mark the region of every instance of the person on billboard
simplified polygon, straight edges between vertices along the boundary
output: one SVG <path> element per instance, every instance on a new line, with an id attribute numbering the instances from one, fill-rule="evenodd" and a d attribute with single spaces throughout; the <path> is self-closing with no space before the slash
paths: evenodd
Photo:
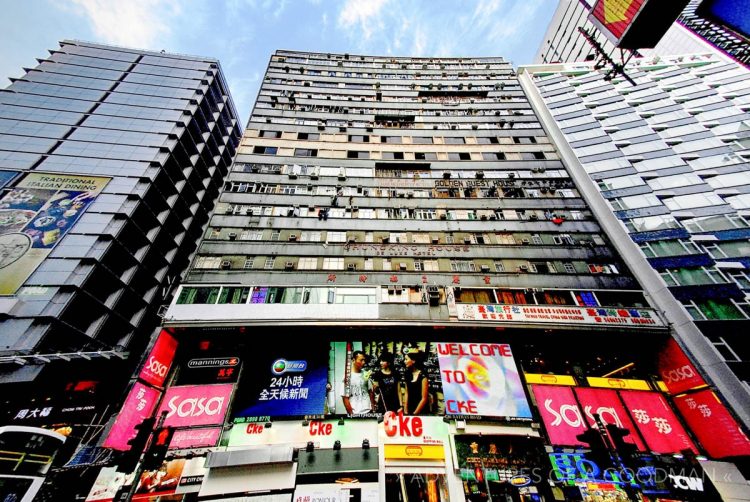
<path id="1" fill-rule="evenodd" d="M 426 412 L 429 401 L 429 383 L 424 370 L 425 352 L 412 350 L 405 354 L 404 358 L 404 362 L 407 372 L 405 379 L 406 381 L 404 403 L 405 403 L 404 412 L 407 415 L 419 415 Z"/>
<path id="2" fill-rule="evenodd" d="M 342 399 L 345 407 L 349 415 L 356 415 L 372 413 L 374 407 L 374 397 L 372 383 L 363 370 L 366 363 L 366 356 L 362 351 L 357 350 L 352 353 L 351 373 L 345 381 L 345 391 Z"/>
<path id="3" fill-rule="evenodd" d="M 399 382 L 399 376 L 394 370 L 394 354 L 387 351 L 382 351 L 378 359 L 381 368 L 372 374 L 373 387 L 376 403 L 376 411 L 379 413 L 384 413 L 392 411 L 397 413 L 402 410 L 401 396 Z"/>

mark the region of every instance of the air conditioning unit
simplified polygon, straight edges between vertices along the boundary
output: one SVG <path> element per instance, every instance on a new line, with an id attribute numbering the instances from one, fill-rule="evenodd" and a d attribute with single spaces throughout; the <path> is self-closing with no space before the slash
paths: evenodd
<path id="1" fill-rule="evenodd" d="M 438 244 L 439 242 L 439 237 L 433 237 L 432 236 L 431 241 L 433 244 Z"/>
<path id="2" fill-rule="evenodd" d="M 293 172 L 289 172 L 288 174 L 288 178 L 291 179 L 297 179 L 298 177 L 298 175 L 297 174 Z"/>
<path id="3" fill-rule="evenodd" d="M 528 272 L 529 268 L 528 265 L 520 265 L 519 267 L 519 271 L 522 272 Z"/>
<path id="4" fill-rule="evenodd" d="M 351 263 L 347 265 L 347 270 L 350 271 L 356 271 L 356 264 L 352 263 Z"/>
<path id="5" fill-rule="evenodd" d="M 296 241 L 297 239 L 297 235 L 295 234 L 290 234 L 289 237 L 289 241 Z"/>
<path id="6" fill-rule="evenodd" d="M 222 269 L 226 270 L 231 268 L 231 262 L 227 260 L 221 262 L 221 269 Z"/>
<path id="7" fill-rule="evenodd" d="M 286 270 L 290 270 L 294 269 L 294 262 L 285 262 L 285 268 Z"/>
<path id="8" fill-rule="evenodd" d="M 230 232 L 228 235 L 228 239 L 231 240 L 236 240 L 237 236 L 238 235 L 234 232 Z"/>
<path id="9" fill-rule="evenodd" d="M 463 239 L 464 244 L 471 244 L 472 242 L 472 241 L 469 237 Z"/>
<path id="10" fill-rule="evenodd" d="M 395 294 L 395 286 L 388 286 L 388 294 L 391 295 Z"/>
<path id="11" fill-rule="evenodd" d="M 427 289 L 429 301 L 430 306 L 439 306 L 439 288 L 436 286 L 428 286 Z"/>
<path id="12" fill-rule="evenodd" d="M 354 243 L 356 243 L 356 238 L 354 237 L 349 237 L 347 242 L 351 244 Z"/>
<path id="13" fill-rule="evenodd" d="M 481 265 L 480 268 L 481 271 L 484 272 L 488 272 L 490 271 L 490 267 L 487 265 Z"/>
<path id="14" fill-rule="evenodd" d="M 403 271 L 407 269 L 407 264 L 403 262 L 402 262 L 400 263 L 399 264 L 399 269 Z"/>
<path id="15" fill-rule="evenodd" d="M 401 294 L 403 290 L 403 287 L 399 285 L 395 285 L 397 286 L 394 286 L 394 294 Z"/>
<path id="16" fill-rule="evenodd" d="M 522 239 L 522 244 L 526 245 L 530 244 L 530 240 L 526 238 L 524 239 Z"/>

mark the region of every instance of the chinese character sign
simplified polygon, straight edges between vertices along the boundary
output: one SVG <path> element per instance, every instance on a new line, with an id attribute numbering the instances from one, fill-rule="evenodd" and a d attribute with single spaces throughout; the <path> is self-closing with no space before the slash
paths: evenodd
<path id="1" fill-rule="evenodd" d="M 571 388 L 559 386 L 537 385 L 532 385 L 532 391 L 535 397 L 539 411 L 546 428 L 551 443 L 555 445 L 584 445 L 575 437 L 586 431 L 586 425 Z"/>
<path id="2" fill-rule="evenodd" d="M 440 372 L 445 400 L 446 414 L 473 415 L 499 417 L 531 418 L 531 413 L 510 347 L 506 344 L 468 343 L 438 343 L 437 347 Z"/>
<path id="3" fill-rule="evenodd" d="M 750 455 L 750 442 L 739 425 L 711 390 L 704 390 L 675 398 L 675 405 L 687 424 L 710 456 L 716 458 L 721 458 L 729 456 Z"/>
<path id="4" fill-rule="evenodd" d="M 159 398 L 160 392 L 141 383 L 136 382 L 128 395 L 114 424 L 106 440 L 104 442 L 102 446 L 119 450 L 127 450 L 131 447 L 126 443 L 135 436 L 135 425 L 140 423 L 145 418 L 151 416 Z"/>
<path id="5" fill-rule="evenodd" d="M 690 449 L 697 453 L 697 451 L 663 396 L 655 392 L 641 391 L 620 391 L 621 396 L 636 426 L 645 440 L 650 451 L 663 454 L 678 453 L 685 449 Z"/>

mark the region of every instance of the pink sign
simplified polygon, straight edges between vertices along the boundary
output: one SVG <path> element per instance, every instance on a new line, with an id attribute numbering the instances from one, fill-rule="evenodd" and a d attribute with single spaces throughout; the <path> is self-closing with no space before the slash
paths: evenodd
<path id="1" fill-rule="evenodd" d="M 750 441 L 732 416 L 711 390 L 707 389 L 675 398 L 675 405 L 692 431 L 710 456 L 716 458 L 721 458 L 731 456 L 750 455 Z"/>
<path id="2" fill-rule="evenodd" d="M 194 429 L 181 429 L 175 431 L 169 446 L 169 449 L 212 447 L 217 445 L 221 432 L 221 428 L 196 428 Z"/>
<path id="3" fill-rule="evenodd" d="M 202 425 L 217 425 L 223 423 L 233 389 L 233 384 L 220 384 L 216 385 L 194 385 L 174 387 L 167 389 L 165 396 L 157 413 L 159 417 L 163 411 L 168 412 L 163 426 L 184 427 Z"/>
<path id="4" fill-rule="evenodd" d="M 678 394 L 690 389 L 700 386 L 706 385 L 706 383 L 675 340 L 670 338 L 659 355 L 658 362 L 658 370 L 662 380 L 672 395 Z"/>
<path id="5" fill-rule="evenodd" d="M 568 387 L 540 385 L 532 385 L 532 391 L 536 399 L 538 409 L 546 427 L 551 443 L 555 445 L 584 445 L 575 437 L 579 434 L 585 432 L 586 428 L 581 412 L 577 404 L 572 390 Z"/>
<path id="6" fill-rule="evenodd" d="M 140 379 L 155 386 L 162 386 L 165 380 L 174 358 L 177 347 L 177 341 L 166 331 L 162 330 L 139 375 Z"/>
<path id="7" fill-rule="evenodd" d="M 151 416 L 161 393 L 157 390 L 149 387 L 139 382 L 136 382 L 129 393 L 107 438 L 102 445 L 106 447 L 118 450 L 127 450 L 131 447 L 126 443 L 136 435 L 135 426 L 141 422 L 145 418 Z"/>
<path id="8" fill-rule="evenodd" d="M 604 424 L 613 424 L 626 429 L 630 430 L 630 435 L 625 437 L 625 441 L 636 445 L 640 451 L 648 450 L 638 435 L 637 429 L 634 425 L 619 398 L 616 391 L 608 389 L 586 388 L 576 388 L 575 392 L 578 397 L 589 425 L 594 427 L 596 422 L 593 415 L 597 413 Z"/>
<path id="9" fill-rule="evenodd" d="M 651 451 L 664 454 L 678 453 L 687 448 L 698 453 L 676 416 L 663 396 L 655 392 L 643 391 L 620 391 L 620 395 L 625 403 L 627 409 Z"/>

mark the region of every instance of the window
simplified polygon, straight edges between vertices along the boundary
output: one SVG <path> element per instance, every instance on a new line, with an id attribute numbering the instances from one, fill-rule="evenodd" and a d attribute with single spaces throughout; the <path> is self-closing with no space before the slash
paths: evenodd
<path id="1" fill-rule="evenodd" d="M 416 152 L 415 155 L 415 160 L 437 160 L 437 155 L 436 153 L 428 152 Z"/>
<path id="2" fill-rule="evenodd" d="M 318 267 L 318 258 L 314 257 L 303 257 L 298 259 L 298 267 L 297 265 L 298 270 L 316 270 Z"/>
<path id="3" fill-rule="evenodd" d="M 215 304 L 219 294 L 220 287 L 183 287 L 176 302 L 178 304 Z"/>
<path id="4" fill-rule="evenodd" d="M 381 136 L 381 142 L 384 143 L 401 144 L 403 139 L 399 136 Z"/>
<path id="5" fill-rule="evenodd" d="M 467 260 L 451 260 L 450 264 L 451 268 L 451 271 L 456 272 L 474 272 L 476 269 L 474 262 Z"/>
<path id="6" fill-rule="evenodd" d="M 300 235 L 300 241 L 305 242 L 321 242 L 321 233 L 316 231 L 302 231 Z"/>
<path id="7" fill-rule="evenodd" d="M 448 159 L 451 160 L 471 160 L 470 153 L 464 152 L 449 152 L 448 155 Z"/>
<path id="8" fill-rule="evenodd" d="M 482 155 L 483 160 L 491 161 L 500 160 L 505 160 L 506 158 L 505 154 L 501 152 L 483 152 Z"/>
<path id="9" fill-rule="evenodd" d="M 536 245 L 542 245 L 543 243 L 541 236 L 537 234 L 532 234 L 531 238 L 531 242 Z"/>
<path id="10" fill-rule="evenodd" d="M 329 231 L 328 233 L 327 231 L 326 242 L 332 243 L 335 242 L 346 242 L 346 232 L 335 232 Z"/>
<path id="11" fill-rule="evenodd" d="M 368 143 L 369 141 L 369 136 L 367 135 L 349 135 L 348 137 L 348 141 L 351 142 L 359 142 Z"/>
<path id="12" fill-rule="evenodd" d="M 253 150 L 253 154 L 257 154 L 274 155 L 277 153 L 277 147 L 257 146 L 255 146 Z"/>
<path id="13" fill-rule="evenodd" d="M 294 155 L 298 157 L 317 157 L 318 153 L 317 149 L 296 148 L 294 151 Z"/>
<path id="14" fill-rule="evenodd" d="M 318 141 L 319 139 L 319 134 L 317 133 L 299 132 L 297 136 L 298 141 L 299 140 Z"/>
<path id="15" fill-rule="evenodd" d="M 222 257 L 202 256 L 196 257 L 194 268 L 199 269 L 217 269 L 221 267 Z"/>
<path id="16" fill-rule="evenodd" d="M 439 265 L 437 260 L 424 260 L 423 263 L 423 270 L 426 271 L 435 271 L 435 272 L 439 271 Z"/>
<path id="17" fill-rule="evenodd" d="M 344 270 L 344 258 L 323 258 L 323 263 L 322 268 L 325 270 Z"/>
<path id="18" fill-rule="evenodd" d="M 569 262 L 565 262 L 564 261 L 563 266 L 565 273 L 572 274 L 576 273 L 576 270 L 573 264 Z"/>
<path id="19" fill-rule="evenodd" d="M 250 287 L 233 287 L 223 286 L 217 303 L 222 304 L 246 304 L 250 291 Z"/>
<path id="20" fill-rule="evenodd" d="M 431 137 L 421 137 L 416 136 L 412 137 L 412 143 L 415 144 L 433 144 L 433 138 Z"/>
<path id="21" fill-rule="evenodd" d="M 240 240 L 262 240 L 262 231 L 256 230 L 246 230 L 242 232 L 240 236 Z"/>
<path id="22" fill-rule="evenodd" d="M 264 264 L 264 269 L 269 270 L 274 268 L 275 262 L 275 257 L 266 257 Z"/>
<path id="23" fill-rule="evenodd" d="M 521 152 L 521 156 L 522 160 L 545 160 L 546 158 L 544 153 L 542 152 Z"/>
<path id="24" fill-rule="evenodd" d="M 349 150 L 351 151 L 347 151 L 347 158 L 354 159 L 369 159 L 369 152 L 363 151 L 353 151 Z"/>
<path id="25" fill-rule="evenodd" d="M 269 138 L 281 138 L 281 131 L 277 131 L 261 130 L 260 133 L 260 137 Z"/>
<path id="26" fill-rule="evenodd" d="M 477 144 L 499 144 L 498 138 L 496 137 L 478 137 L 476 138 Z"/>
<path id="27" fill-rule="evenodd" d="M 255 258 L 253 257 L 246 257 L 243 265 L 243 269 L 252 269 L 254 266 L 254 262 Z"/>
<path id="28" fill-rule="evenodd" d="M 274 241 L 278 241 L 280 236 L 280 231 L 278 230 L 272 230 L 270 237 L 270 240 Z"/>
<path id="29" fill-rule="evenodd" d="M 513 139 L 515 144 L 532 144 L 537 143 L 537 142 L 535 137 L 530 137 L 514 136 Z"/>
<path id="30" fill-rule="evenodd" d="M 515 239 L 513 235 L 509 233 L 505 233 L 501 234 L 496 234 L 496 239 L 498 244 L 503 245 L 516 245 L 516 243 Z"/>
<path id="31" fill-rule="evenodd" d="M 465 138 L 461 137 L 445 137 L 444 139 L 444 143 L 447 144 L 465 144 Z"/>
<path id="32" fill-rule="evenodd" d="M 503 263 L 495 260 L 494 265 L 495 272 L 505 272 L 505 268 Z"/>
<path id="33" fill-rule="evenodd" d="M 386 151 L 382 152 L 382 159 L 385 160 L 403 160 L 404 158 L 404 153 L 402 152 L 384 152 Z"/>
<path id="34" fill-rule="evenodd" d="M 414 271 L 423 271 L 424 269 L 424 264 L 423 260 L 414 259 Z"/>

